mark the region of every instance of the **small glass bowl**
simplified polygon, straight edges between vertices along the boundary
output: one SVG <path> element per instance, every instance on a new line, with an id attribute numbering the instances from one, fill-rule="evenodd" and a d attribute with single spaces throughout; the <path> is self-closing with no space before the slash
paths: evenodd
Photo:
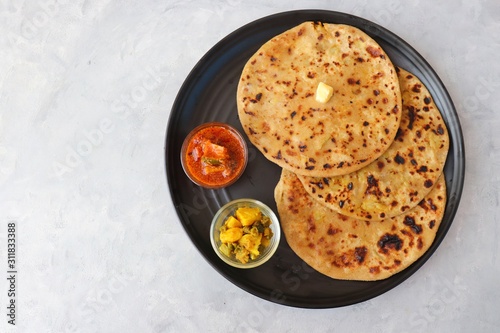
<path id="1" fill-rule="evenodd" d="M 254 268 L 263 264 L 269 260 L 277 250 L 280 241 L 281 233 L 279 220 L 275 214 L 268 206 L 261 202 L 253 199 L 248 199 L 244 198 L 231 201 L 219 209 L 213 218 L 210 230 L 210 237 L 212 246 L 217 255 L 226 263 L 234 267 L 245 269 Z M 264 216 L 268 216 L 271 221 L 270 228 L 273 234 L 269 245 L 263 249 L 258 257 L 252 261 L 251 259 L 246 263 L 242 263 L 234 258 L 228 257 L 220 251 L 219 247 L 222 244 L 220 240 L 220 229 L 230 215 L 234 216 L 236 210 L 241 207 L 258 207 Z"/>
<path id="2" fill-rule="evenodd" d="M 194 183 L 199 186 L 210 189 L 214 189 L 223 188 L 231 185 L 239 179 L 245 170 L 248 162 L 248 149 L 245 141 L 242 135 L 233 127 L 225 123 L 217 122 L 207 122 L 196 127 L 186 136 L 181 149 L 181 161 L 182 167 L 188 178 Z M 225 182 L 216 184 L 209 184 L 200 179 L 193 174 L 188 167 L 186 158 L 187 154 L 187 150 L 190 142 L 197 133 L 209 127 L 219 127 L 231 132 L 238 141 L 243 151 L 243 159 L 242 164 L 243 164 L 238 172 L 230 177 Z"/>

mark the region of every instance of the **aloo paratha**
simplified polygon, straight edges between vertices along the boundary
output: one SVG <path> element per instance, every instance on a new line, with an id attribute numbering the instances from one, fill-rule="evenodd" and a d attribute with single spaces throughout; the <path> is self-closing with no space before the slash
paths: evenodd
<path id="1" fill-rule="evenodd" d="M 443 170 L 449 148 L 449 137 L 445 123 L 429 92 L 421 81 L 414 75 L 402 69 L 398 69 L 398 73 L 403 105 L 400 127 L 393 143 L 387 151 L 375 161 L 367 166 L 357 171 L 346 175 L 333 177 L 299 177 L 308 192 L 315 198 L 332 209 L 342 214 L 366 220 L 378 220 L 397 215 L 409 210 L 420 202 L 430 191 Z"/>
<path id="2" fill-rule="evenodd" d="M 446 191 L 444 177 L 440 177 L 430 193 L 414 208 L 399 216 L 379 221 L 365 221 L 339 214 L 323 205 L 309 195 L 296 175 L 283 169 L 281 178 L 275 190 L 275 195 L 281 226 L 288 244 L 297 255 L 314 269 L 332 278 L 348 280 L 378 280 L 387 278 L 409 266 L 424 254 L 433 242 L 443 216 L 446 202 Z"/>
<path id="3" fill-rule="evenodd" d="M 370 163 L 382 154 L 391 144 L 399 128 L 401 109 L 401 96 L 395 68 L 384 50 L 369 36 L 359 29 L 351 26 L 311 22 L 305 22 L 269 40 L 249 59 L 243 69 L 237 89 L 237 107 L 240 121 L 251 142 L 271 161 L 298 174 L 322 177 L 350 173 Z M 315 91 L 321 82 L 333 87 L 333 95 L 327 103 L 316 102 Z"/>

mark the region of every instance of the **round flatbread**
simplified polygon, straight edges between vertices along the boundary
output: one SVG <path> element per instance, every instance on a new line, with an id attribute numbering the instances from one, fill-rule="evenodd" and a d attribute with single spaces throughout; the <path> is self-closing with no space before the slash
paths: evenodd
<path id="1" fill-rule="evenodd" d="M 342 214 L 366 220 L 379 220 L 406 212 L 420 202 L 430 191 L 443 171 L 449 148 L 449 138 L 447 129 L 443 119 L 429 92 L 420 80 L 412 74 L 402 69 L 398 69 L 398 76 L 402 94 L 403 108 L 400 127 L 394 142 L 384 154 L 371 164 L 351 174 L 334 177 L 299 177 L 307 191 L 315 198 L 332 209 Z"/>
<path id="2" fill-rule="evenodd" d="M 395 68 L 384 50 L 368 35 L 353 26 L 305 22 L 269 40 L 249 59 L 242 72 L 237 90 L 237 107 L 240 121 L 251 142 L 271 161 L 297 174 L 324 177 L 350 173 L 370 163 L 382 154 L 391 144 L 399 128 L 401 109 L 401 96 Z M 321 82 L 333 88 L 333 96 L 326 102 L 318 102 L 315 96 L 317 88 Z"/>
<path id="3" fill-rule="evenodd" d="M 297 176 L 289 171 L 283 170 L 281 178 L 275 190 L 275 196 L 282 230 L 291 249 L 303 260 L 314 269 L 332 278 L 347 280 L 363 280 L 367 281 L 385 279 L 401 271 L 413 263 L 425 253 L 433 242 L 444 213 L 446 200 L 446 188 L 444 177 L 440 177 L 433 189 L 417 206 L 401 215 L 381 221 L 364 221 L 339 214 L 313 199 L 305 190 Z"/>

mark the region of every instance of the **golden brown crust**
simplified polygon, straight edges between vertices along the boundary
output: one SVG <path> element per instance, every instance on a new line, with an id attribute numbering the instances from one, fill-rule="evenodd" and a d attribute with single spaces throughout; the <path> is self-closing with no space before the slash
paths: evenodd
<path id="1" fill-rule="evenodd" d="M 398 74 L 403 100 L 403 111 L 399 130 L 395 140 L 386 152 L 371 164 L 357 171 L 347 175 L 327 178 L 321 177 L 299 177 L 308 192 L 315 198 L 332 209 L 342 214 L 366 220 L 380 220 L 406 212 L 420 202 L 424 196 L 428 194 L 441 174 L 443 170 L 449 148 L 449 138 L 445 123 L 429 92 L 423 84 L 417 77 L 403 69 L 399 69 Z"/>
<path id="2" fill-rule="evenodd" d="M 444 214 L 446 199 L 446 186 L 443 175 L 439 178 L 432 191 L 414 208 L 399 216 L 381 221 L 365 221 L 341 215 L 314 200 L 305 190 L 297 176 L 289 171 L 283 170 L 281 178 L 275 190 L 275 197 L 279 213 L 281 226 L 287 241 L 294 252 L 311 267 L 328 276 L 337 279 L 367 281 L 385 279 L 405 269 L 423 255 L 433 242 Z"/>
<path id="3" fill-rule="evenodd" d="M 350 173 L 372 162 L 388 148 L 397 133 L 401 117 L 401 96 L 395 68 L 387 55 L 373 39 L 360 30 L 352 26 L 306 22 L 275 37 L 266 43 L 249 59 L 242 72 L 237 92 L 238 114 L 244 130 L 253 144 L 271 161 L 298 174 L 323 177 Z M 315 101 L 315 91 L 321 81 L 334 88 L 333 97 L 326 104 Z"/>

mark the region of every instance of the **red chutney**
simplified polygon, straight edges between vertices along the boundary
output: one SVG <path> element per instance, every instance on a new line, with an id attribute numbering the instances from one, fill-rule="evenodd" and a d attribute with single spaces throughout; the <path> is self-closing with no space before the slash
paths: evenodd
<path id="1" fill-rule="evenodd" d="M 247 156 L 247 152 L 245 144 L 241 135 L 227 125 L 219 123 L 205 125 L 195 131 L 188 139 L 186 150 L 183 149 L 184 168 L 189 177 L 196 183 L 201 186 L 212 188 L 217 188 L 227 186 L 236 180 L 241 174 L 246 166 Z"/>

